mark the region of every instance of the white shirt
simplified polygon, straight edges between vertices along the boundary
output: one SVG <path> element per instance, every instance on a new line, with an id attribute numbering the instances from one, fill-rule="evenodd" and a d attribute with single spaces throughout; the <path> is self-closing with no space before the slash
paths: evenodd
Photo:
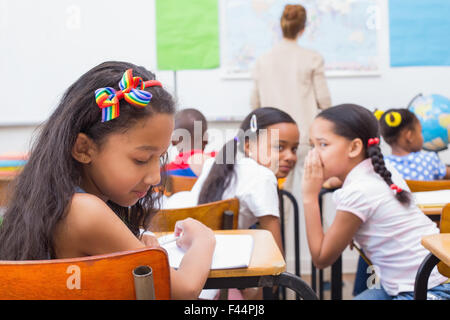
<path id="1" fill-rule="evenodd" d="M 277 186 L 277 181 L 273 172 L 269 169 L 259 164 L 251 158 L 238 158 L 234 166 L 235 175 L 231 181 L 230 185 L 223 193 L 222 199 L 237 198 L 239 201 L 239 209 L 238 228 L 245 229 L 249 228 L 257 222 L 259 217 L 270 215 L 279 217 L 279 210 Z M 198 201 L 198 198 L 203 185 L 214 163 L 215 159 L 208 159 L 205 163 L 200 176 L 191 191 L 192 197 Z"/>
<path id="2" fill-rule="evenodd" d="M 362 248 L 364 252 L 371 261 L 380 280 L 381 285 L 388 294 L 394 296 L 402 292 L 414 292 L 414 283 L 418 268 L 429 252 L 420 243 L 423 236 L 439 233 L 437 226 L 413 203 L 408 207 L 404 207 L 395 197 L 395 193 L 374 170 L 370 159 L 366 159 L 352 169 L 347 176 L 341 189 L 337 190 L 333 196 L 336 203 L 336 209 L 349 212 L 360 218 L 363 222 L 353 238 Z M 429 278 L 428 287 L 432 288 L 442 283 L 447 279 L 438 273 L 435 267 Z M 407 184 L 396 170 L 388 166 L 389 170 L 392 174 L 392 181 L 403 189 L 409 191 Z"/>

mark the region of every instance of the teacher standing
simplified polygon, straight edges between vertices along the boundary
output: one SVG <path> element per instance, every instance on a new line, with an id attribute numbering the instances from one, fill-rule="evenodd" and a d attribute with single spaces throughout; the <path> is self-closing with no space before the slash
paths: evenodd
<path id="1" fill-rule="evenodd" d="M 255 67 L 253 71 L 254 87 L 251 97 L 252 109 L 269 106 L 276 107 L 290 114 L 298 124 L 300 131 L 300 147 L 297 152 L 298 158 L 297 164 L 285 183 L 284 188 L 292 192 L 298 200 L 301 190 L 301 182 L 304 160 L 308 151 L 309 139 L 309 128 L 319 110 L 331 107 L 331 99 L 324 73 L 324 60 L 318 52 L 299 46 L 297 40 L 303 34 L 307 17 L 305 8 L 300 5 L 286 5 L 281 18 L 281 26 L 284 38 L 268 52 L 257 59 Z"/>
<path id="2" fill-rule="evenodd" d="M 288 113 L 296 120 L 301 132 L 301 143 L 308 143 L 308 130 L 319 109 L 325 109 L 331 106 L 330 95 L 324 73 L 324 61 L 321 55 L 315 51 L 298 46 L 297 40 L 303 34 L 307 17 L 305 8 L 300 5 L 286 5 L 281 18 L 281 26 L 284 39 L 267 53 L 257 59 L 253 72 L 254 88 L 251 98 L 252 109 L 269 106 L 278 108 Z"/>

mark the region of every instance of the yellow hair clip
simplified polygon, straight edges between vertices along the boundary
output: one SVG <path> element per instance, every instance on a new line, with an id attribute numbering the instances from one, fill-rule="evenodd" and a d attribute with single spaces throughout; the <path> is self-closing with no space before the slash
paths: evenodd
<path id="1" fill-rule="evenodd" d="M 385 121 L 388 126 L 392 127 L 396 127 L 400 125 L 402 120 L 401 114 L 399 112 L 391 111 L 393 112 L 389 112 L 385 117 Z"/>
<path id="2" fill-rule="evenodd" d="M 376 109 L 374 112 L 374 115 L 377 119 L 379 121 L 381 117 L 384 113 L 384 112 L 385 111 Z"/>

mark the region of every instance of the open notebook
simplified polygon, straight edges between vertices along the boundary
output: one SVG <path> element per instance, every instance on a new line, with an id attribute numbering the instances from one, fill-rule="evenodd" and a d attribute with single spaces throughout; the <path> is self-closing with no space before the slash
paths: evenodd
<path id="1" fill-rule="evenodd" d="M 450 190 L 438 190 L 436 191 L 435 191 L 414 192 L 413 195 L 417 205 L 422 206 L 443 206 L 447 203 L 450 203 Z"/>
<path id="2" fill-rule="evenodd" d="M 211 266 L 211 270 L 221 269 L 244 268 L 248 267 L 249 265 L 253 249 L 253 237 L 250 235 L 226 235 L 216 234 L 216 245 Z M 170 235 L 159 237 L 158 240 L 160 244 L 168 253 L 170 267 L 178 268 L 185 253 L 183 250 L 176 245 L 176 241 L 170 241 L 175 237 L 171 233 Z"/>

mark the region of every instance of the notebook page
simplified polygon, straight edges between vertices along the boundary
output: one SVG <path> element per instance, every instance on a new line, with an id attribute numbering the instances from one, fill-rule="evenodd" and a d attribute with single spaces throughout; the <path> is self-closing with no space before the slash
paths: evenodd
<path id="1" fill-rule="evenodd" d="M 250 235 L 224 235 L 216 234 L 216 245 L 213 256 L 211 270 L 221 269 L 244 268 L 249 266 L 250 261 L 253 249 L 253 237 Z M 174 268 L 178 268 L 185 253 L 185 251 L 178 247 L 174 241 L 160 245 L 168 252 L 169 262 L 170 266 Z M 163 241 L 166 241 L 166 237 Z"/>
<path id="2" fill-rule="evenodd" d="M 435 191 L 415 192 L 414 191 L 413 196 L 417 205 L 442 205 L 448 203 L 450 203 L 450 190 L 439 190 Z"/>

